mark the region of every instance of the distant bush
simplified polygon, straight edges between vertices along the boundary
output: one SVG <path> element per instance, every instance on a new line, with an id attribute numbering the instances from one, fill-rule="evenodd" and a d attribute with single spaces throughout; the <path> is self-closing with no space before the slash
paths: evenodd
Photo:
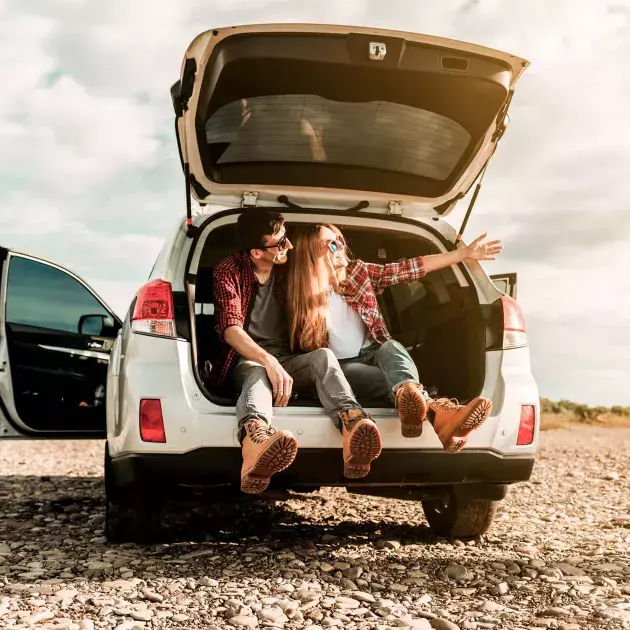
<path id="1" fill-rule="evenodd" d="M 624 417 L 630 417 L 630 407 L 614 406 L 610 408 L 602 406 L 592 407 L 585 404 L 572 402 L 567 400 L 553 401 L 546 398 L 541 398 L 541 412 L 549 414 L 565 414 L 574 415 L 581 420 L 596 420 L 602 416 L 609 415 Z"/>

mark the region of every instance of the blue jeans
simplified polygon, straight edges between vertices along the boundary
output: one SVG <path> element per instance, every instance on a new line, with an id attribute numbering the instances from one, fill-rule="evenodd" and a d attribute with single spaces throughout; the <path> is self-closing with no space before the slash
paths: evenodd
<path id="1" fill-rule="evenodd" d="M 337 428 L 341 429 L 339 414 L 353 409 L 362 410 L 336 358 L 329 348 L 321 348 L 311 352 L 277 357 L 282 366 L 293 379 L 293 392 L 316 392 L 321 404 Z M 272 387 L 264 367 L 258 363 L 240 358 L 234 370 L 233 377 L 240 394 L 236 406 L 237 421 L 240 435 L 244 424 L 253 419 L 260 419 L 271 425 L 273 410 L 273 398 Z"/>
<path id="2" fill-rule="evenodd" d="M 417 368 L 412 358 L 404 346 L 395 340 L 390 340 L 382 344 L 376 342 L 362 350 L 358 357 L 340 360 L 340 365 L 357 398 L 361 400 L 367 399 L 371 400 L 388 399 L 393 403 L 395 389 L 404 383 L 409 382 L 419 383 L 419 376 Z"/>

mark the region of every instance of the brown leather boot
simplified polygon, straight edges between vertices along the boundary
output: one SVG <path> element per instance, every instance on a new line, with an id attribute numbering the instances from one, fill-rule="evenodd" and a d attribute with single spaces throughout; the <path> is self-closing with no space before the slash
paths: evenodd
<path id="1" fill-rule="evenodd" d="M 395 399 L 395 405 L 398 410 L 399 416 L 401 423 L 401 432 L 404 437 L 410 438 L 419 437 L 422 433 L 422 425 L 427 413 L 427 404 L 423 395 L 423 389 L 421 385 L 413 382 L 408 382 L 403 384 L 396 390 Z"/>
<path id="2" fill-rule="evenodd" d="M 433 425 L 435 431 L 443 445 L 446 452 L 453 453 L 461 452 L 468 440 L 464 439 L 474 430 L 483 424 L 492 410 L 492 401 L 482 397 L 476 397 L 463 407 L 455 400 L 443 398 L 429 401 L 429 410 L 434 414 Z"/>
<path id="3" fill-rule="evenodd" d="M 381 436 L 373 420 L 362 410 L 353 409 L 339 414 L 342 425 L 344 470 L 344 476 L 352 479 L 366 477 L 370 470 L 371 462 L 380 455 L 382 447 Z"/>
<path id="4" fill-rule="evenodd" d="M 298 446 L 297 441 L 289 431 L 282 430 L 277 431 L 260 420 L 252 420 L 245 425 L 246 434 L 242 442 L 242 450 L 243 462 L 241 472 L 241 490 L 246 493 L 253 494 L 261 493 L 267 489 L 272 475 L 289 467 L 296 457 Z"/>

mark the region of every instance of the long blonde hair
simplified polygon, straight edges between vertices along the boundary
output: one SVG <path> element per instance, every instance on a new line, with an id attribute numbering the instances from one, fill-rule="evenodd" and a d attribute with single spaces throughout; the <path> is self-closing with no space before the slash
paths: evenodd
<path id="1" fill-rule="evenodd" d="M 316 224 L 297 236 L 293 242 L 294 248 L 291 257 L 289 275 L 288 297 L 290 326 L 291 351 L 310 351 L 326 346 L 328 339 L 327 315 L 328 307 L 328 295 L 331 288 L 339 290 L 332 264 L 332 257 L 330 252 L 323 253 L 320 233 L 322 228 L 328 228 L 338 236 L 342 236 L 340 230 L 332 224 Z"/>

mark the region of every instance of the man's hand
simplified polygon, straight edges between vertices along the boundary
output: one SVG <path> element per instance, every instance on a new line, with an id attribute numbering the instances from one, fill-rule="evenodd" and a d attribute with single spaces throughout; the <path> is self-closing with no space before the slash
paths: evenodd
<path id="1" fill-rule="evenodd" d="M 269 379 L 272 385 L 273 391 L 274 405 L 280 407 L 286 407 L 292 392 L 293 380 L 275 357 L 271 356 L 263 363 Z"/>
<path id="2" fill-rule="evenodd" d="M 487 232 L 473 241 L 463 249 L 465 259 L 482 260 L 495 260 L 495 257 L 502 252 L 503 248 L 500 240 L 488 241 L 486 243 Z"/>

